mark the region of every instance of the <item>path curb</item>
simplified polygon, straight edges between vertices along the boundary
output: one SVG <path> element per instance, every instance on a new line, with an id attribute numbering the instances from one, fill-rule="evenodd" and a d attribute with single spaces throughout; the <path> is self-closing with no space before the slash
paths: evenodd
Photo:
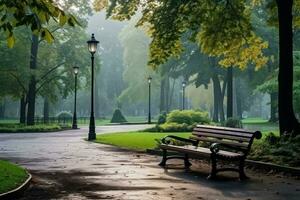
<path id="1" fill-rule="evenodd" d="M 28 175 L 28 177 L 24 183 L 20 186 L 17 188 L 5 193 L 0 194 L 0 200 L 8 200 L 20 198 L 24 193 L 25 191 L 30 185 L 32 179 L 32 175 L 27 171 L 26 171 Z"/>
<path id="2" fill-rule="evenodd" d="M 272 170 L 278 172 L 283 172 L 289 174 L 293 176 L 300 176 L 300 168 L 288 167 L 274 164 L 270 163 L 268 163 L 260 161 L 249 160 L 245 160 L 245 164 L 250 167 L 261 168 L 259 169 L 268 170 Z M 148 149 L 145 151 L 149 154 L 156 155 L 162 155 L 162 151 L 153 149 Z"/>

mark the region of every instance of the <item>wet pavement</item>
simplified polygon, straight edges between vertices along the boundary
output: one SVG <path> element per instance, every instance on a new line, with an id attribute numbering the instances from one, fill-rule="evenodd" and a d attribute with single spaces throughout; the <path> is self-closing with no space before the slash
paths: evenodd
<path id="1" fill-rule="evenodd" d="M 224 174 L 216 180 L 205 180 L 210 168 L 206 162 L 194 162 L 191 170 L 185 172 L 180 161 L 172 161 L 167 171 L 157 166 L 160 157 L 140 153 L 121 150 L 115 147 L 87 142 L 83 139 L 87 136 L 88 129 L 85 127 L 77 130 L 49 133 L 0 134 L 0 158 L 19 163 L 28 169 L 33 176 L 32 184 L 22 199 L 99 199 L 142 200 L 171 200 L 176 199 L 183 200 L 206 199 L 210 200 L 233 199 L 255 200 L 253 199 L 270 200 L 284 199 L 293 200 L 300 199 L 300 180 L 272 174 L 266 176 L 264 172 L 247 171 L 251 179 L 241 182 L 237 180 L 237 174 L 231 173 Z M 97 133 L 137 130 L 146 128 L 142 125 L 110 126 L 97 127 Z"/>

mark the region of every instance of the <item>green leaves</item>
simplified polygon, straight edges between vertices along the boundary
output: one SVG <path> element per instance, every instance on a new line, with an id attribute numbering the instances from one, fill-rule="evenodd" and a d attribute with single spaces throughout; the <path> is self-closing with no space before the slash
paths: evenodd
<path id="1" fill-rule="evenodd" d="M 61 26 L 67 25 L 72 26 L 79 25 L 78 21 L 76 20 L 74 16 L 67 14 L 61 9 L 57 6 L 53 0 L 29 0 L 25 1 L 13 0 L 2 0 L 0 3 L 0 31 L 5 31 L 9 36 L 7 39 L 7 43 L 8 47 L 12 48 L 15 44 L 15 40 L 13 36 L 14 28 L 22 26 L 29 26 L 34 34 L 39 35 L 49 43 L 53 42 L 54 38 L 53 36 L 47 28 L 49 22 L 52 20 L 56 22 Z"/>
<path id="2" fill-rule="evenodd" d="M 15 39 L 12 33 L 7 39 L 7 45 L 9 48 L 13 48 L 13 47 L 15 43 Z"/>
<path id="3" fill-rule="evenodd" d="M 41 37 L 47 41 L 48 43 L 52 43 L 54 41 L 54 37 L 51 32 L 50 33 L 48 29 L 42 29 L 41 33 Z"/>

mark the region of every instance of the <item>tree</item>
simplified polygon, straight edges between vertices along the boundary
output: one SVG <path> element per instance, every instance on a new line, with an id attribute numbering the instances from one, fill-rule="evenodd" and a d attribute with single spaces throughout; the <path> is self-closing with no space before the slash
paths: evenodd
<path id="1" fill-rule="evenodd" d="M 148 26 L 152 41 L 150 47 L 150 58 L 149 65 L 156 66 L 172 55 L 178 55 L 183 49 L 180 41 L 181 35 L 188 30 L 192 30 L 194 34 L 193 40 L 200 44 L 202 51 L 210 55 L 220 56 L 224 59 L 219 64 L 230 67 L 235 65 L 243 69 L 250 63 L 256 63 L 256 69 L 266 64 L 268 60 L 262 53 L 262 49 L 266 48 L 267 44 L 253 32 L 253 28 L 251 25 L 251 14 L 250 10 L 253 6 L 261 3 L 261 1 L 254 0 L 249 2 L 244 0 L 224 1 L 170 1 L 159 2 L 150 0 L 142 3 L 139 1 L 96 0 L 95 5 L 96 10 L 107 7 L 107 16 L 121 20 L 128 19 L 137 12 L 138 8 L 142 11 L 143 15 L 137 25 L 143 26 Z M 290 133 L 294 132 L 295 134 L 300 132 L 300 127 L 293 110 L 293 58 L 292 54 L 293 48 L 293 18 L 292 13 L 294 4 L 294 10 L 299 10 L 300 0 L 276 0 L 271 2 L 269 8 L 277 7 L 278 20 L 279 36 L 279 73 L 278 80 L 279 84 L 278 97 L 279 115 L 280 131 L 282 135 L 285 132 Z M 270 13 L 274 13 L 274 9 Z"/>

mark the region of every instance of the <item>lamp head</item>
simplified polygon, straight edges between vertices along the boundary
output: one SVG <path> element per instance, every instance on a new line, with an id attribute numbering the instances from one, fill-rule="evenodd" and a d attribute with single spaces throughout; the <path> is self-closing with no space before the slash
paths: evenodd
<path id="1" fill-rule="evenodd" d="M 99 41 L 96 40 L 94 34 L 92 34 L 91 39 L 92 40 L 87 41 L 88 45 L 88 50 L 89 50 L 91 54 L 95 54 L 95 53 L 97 50 L 97 46 L 99 42 Z"/>

